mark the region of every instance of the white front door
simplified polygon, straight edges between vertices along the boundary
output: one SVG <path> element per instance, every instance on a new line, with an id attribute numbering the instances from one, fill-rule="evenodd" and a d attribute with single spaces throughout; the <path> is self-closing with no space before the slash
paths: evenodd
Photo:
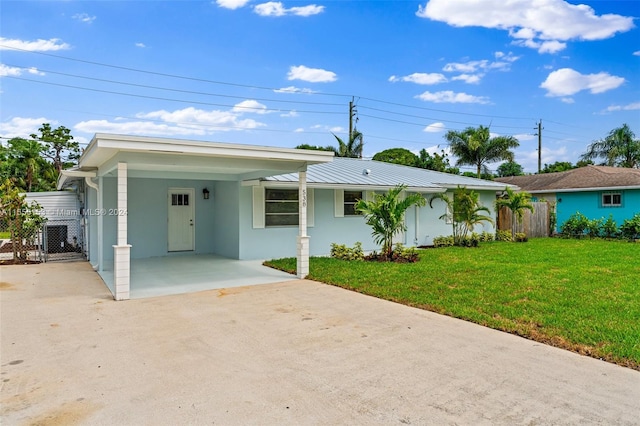
<path id="1" fill-rule="evenodd" d="M 168 194 L 168 251 L 194 251 L 194 231 L 195 227 L 194 218 L 194 203 L 195 201 L 193 188 L 170 188 Z"/>

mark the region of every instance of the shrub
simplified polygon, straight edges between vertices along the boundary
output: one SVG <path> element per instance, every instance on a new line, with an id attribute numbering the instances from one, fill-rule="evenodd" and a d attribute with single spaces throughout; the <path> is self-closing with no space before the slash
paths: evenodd
<path id="1" fill-rule="evenodd" d="M 512 236 L 510 231 L 504 230 L 498 230 L 496 233 L 495 240 L 498 241 L 502 241 L 511 242 L 512 240 Z"/>
<path id="2" fill-rule="evenodd" d="M 515 236 L 515 241 L 518 242 L 527 242 L 528 240 L 528 238 L 526 234 L 524 233 L 516 233 Z"/>
<path id="3" fill-rule="evenodd" d="M 640 239 L 640 213 L 636 213 L 632 218 L 624 220 L 620 228 L 620 232 L 623 238 L 626 238 L 630 240 Z"/>
<path id="4" fill-rule="evenodd" d="M 577 212 L 569 218 L 561 227 L 561 233 L 564 237 L 571 238 L 569 237 L 579 238 L 583 236 L 588 227 L 589 219 L 585 216 L 579 212 Z"/>
<path id="5" fill-rule="evenodd" d="M 479 245 L 480 239 L 480 235 L 474 232 L 471 233 L 471 234 L 466 237 L 462 240 L 460 245 L 464 247 L 478 247 Z"/>
<path id="6" fill-rule="evenodd" d="M 494 241 L 494 234 L 487 232 L 488 231 L 483 231 L 480 235 L 480 241 L 483 242 L 489 242 Z"/>
<path id="7" fill-rule="evenodd" d="M 337 259 L 346 260 L 364 260 L 365 258 L 361 243 L 357 241 L 352 249 L 343 244 L 332 243 L 331 246 L 330 256 Z"/>
<path id="8" fill-rule="evenodd" d="M 391 258 L 383 253 L 374 252 L 369 255 L 365 257 L 366 260 L 375 261 L 387 262 L 388 261 L 399 263 L 416 263 L 419 259 L 419 255 L 417 249 L 414 247 L 406 247 L 400 243 L 395 244 L 391 253 Z"/>
<path id="9" fill-rule="evenodd" d="M 613 215 L 610 215 L 608 219 L 602 223 L 602 232 L 601 234 L 603 237 L 608 239 L 617 238 L 618 234 L 618 227 L 614 219 L 613 220 Z"/>
<path id="10" fill-rule="evenodd" d="M 602 228 L 604 223 L 604 219 L 602 218 L 600 219 L 595 219 L 587 220 L 587 225 L 586 229 L 587 235 L 591 238 L 595 238 L 599 237 L 602 233 Z"/>
<path id="11" fill-rule="evenodd" d="M 449 247 L 454 245 L 454 237 L 452 236 L 438 236 L 433 239 L 433 244 L 435 248 L 445 247 Z"/>

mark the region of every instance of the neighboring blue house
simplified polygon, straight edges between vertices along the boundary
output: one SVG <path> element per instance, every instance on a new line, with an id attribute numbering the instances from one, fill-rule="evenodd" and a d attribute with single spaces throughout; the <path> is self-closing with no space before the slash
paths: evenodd
<path id="1" fill-rule="evenodd" d="M 578 212 L 591 219 L 608 218 L 611 214 L 618 225 L 635 214 L 640 212 L 640 170 L 636 169 L 590 165 L 583 167 L 562 172 L 532 175 L 497 178 L 496 181 L 518 186 L 523 191 L 531 193 L 535 202 L 543 199 L 556 204 L 557 221 L 556 232 L 560 229 L 561 225 L 571 216 Z"/>
<path id="2" fill-rule="evenodd" d="M 505 184 L 368 160 L 336 158 L 328 152 L 170 139 L 97 134 L 85 150 L 76 169 L 63 171 L 57 187 L 76 186 L 84 199 L 83 220 L 90 262 L 101 275 L 117 299 L 129 299 L 131 263 L 139 259 L 196 254 L 211 254 L 233 259 L 265 259 L 296 256 L 298 260 L 297 274 L 302 278 L 308 274 L 309 255 L 328 255 L 331 243 L 352 244 L 360 240 L 365 250 L 378 249 L 362 216 L 354 213 L 355 200 L 371 198 L 375 192 L 384 192 L 398 184 L 407 184 L 407 192 L 421 193 L 428 199 L 432 194 L 454 190 L 458 185 L 479 191 L 482 204 L 492 210 L 497 191 L 503 191 Z M 451 235 L 452 225 L 438 218 L 445 213 L 445 204 L 437 199 L 433 207 L 410 208 L 405 218 L 407 231 L 397 239 L 408 245 L 429 245 L 437 235 Z M 476 231 L 494 232 L 493 224 L 485 224 Z"/>

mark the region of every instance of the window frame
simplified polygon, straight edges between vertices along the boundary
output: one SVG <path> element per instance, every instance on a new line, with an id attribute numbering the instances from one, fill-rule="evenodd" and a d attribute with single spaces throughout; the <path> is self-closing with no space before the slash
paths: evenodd
<path id="1" fill-rule="evenodd" d="M 280 227 L 295 227 L 299 226 L 299 193 L 298 189 L 282 188 L 264 188 L 264 226 L 269 228 Z M 268 205 L 277 205 L 280 204 L 295 204 L 295 211 L 287 212 L 269 212 Z M 278 217 L 295 217 L 295 223 L 271 224 L 268 218 Z M 270 193 L 274 192 L 282 192 L 291 194 L 295 194 L 295 199 L 287 199 L 286 197 L 282 199 L 274 198 L 270 198 Z"/>
<path id="2" fill-rule="evenodd" d="M 359 200 L 364 199 L 365 195 L 364 191 L 360 190 L 344 190 L 343 195 L 343 216 L 348 217 L 361 216 L 361 214 L 355 210 L 355 205 Z M 353 194 L 358 193 L 360 197 L 353 200 L 347 200 L 347 193 L 351 193 Z M 348 206 L 353 206 L 352 209 L 347 210 Z"/>
<path id="3" fill-rule="evenodd" d="M 609 191 L 601 193 L 600 202 L 601 200 L 601 206 L 605 208 L 609 208 L 622 207 L 623 201 L 623 195 L 622 191 Z M 605 202 L 605 197 L 609 197 L 609 202 Z M 614 202 L 616 195 L 618 199 L 618 203 Z"/>

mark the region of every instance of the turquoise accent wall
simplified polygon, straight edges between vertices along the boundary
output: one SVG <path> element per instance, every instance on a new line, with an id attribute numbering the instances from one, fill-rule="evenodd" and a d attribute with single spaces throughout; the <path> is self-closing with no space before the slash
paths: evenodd
<path id="1" fill-rule="evenodd" d="M 614 191 L 596 191 L 565 193 L 557 193 L 557 229 L 559 232 L 560 227 L 571 216 L 577 212 L 580 212 L 590 219 L 608 218 L 611 214 L 619 227 L 624 220 L 630 218 L 635 214 L 640 212 L 640 190 L 621 190 L 622 196 L 622 205 L 619 207 L 603 207 L 601 204 L 601 197 L 603 192 L 616 192 Z"/>

